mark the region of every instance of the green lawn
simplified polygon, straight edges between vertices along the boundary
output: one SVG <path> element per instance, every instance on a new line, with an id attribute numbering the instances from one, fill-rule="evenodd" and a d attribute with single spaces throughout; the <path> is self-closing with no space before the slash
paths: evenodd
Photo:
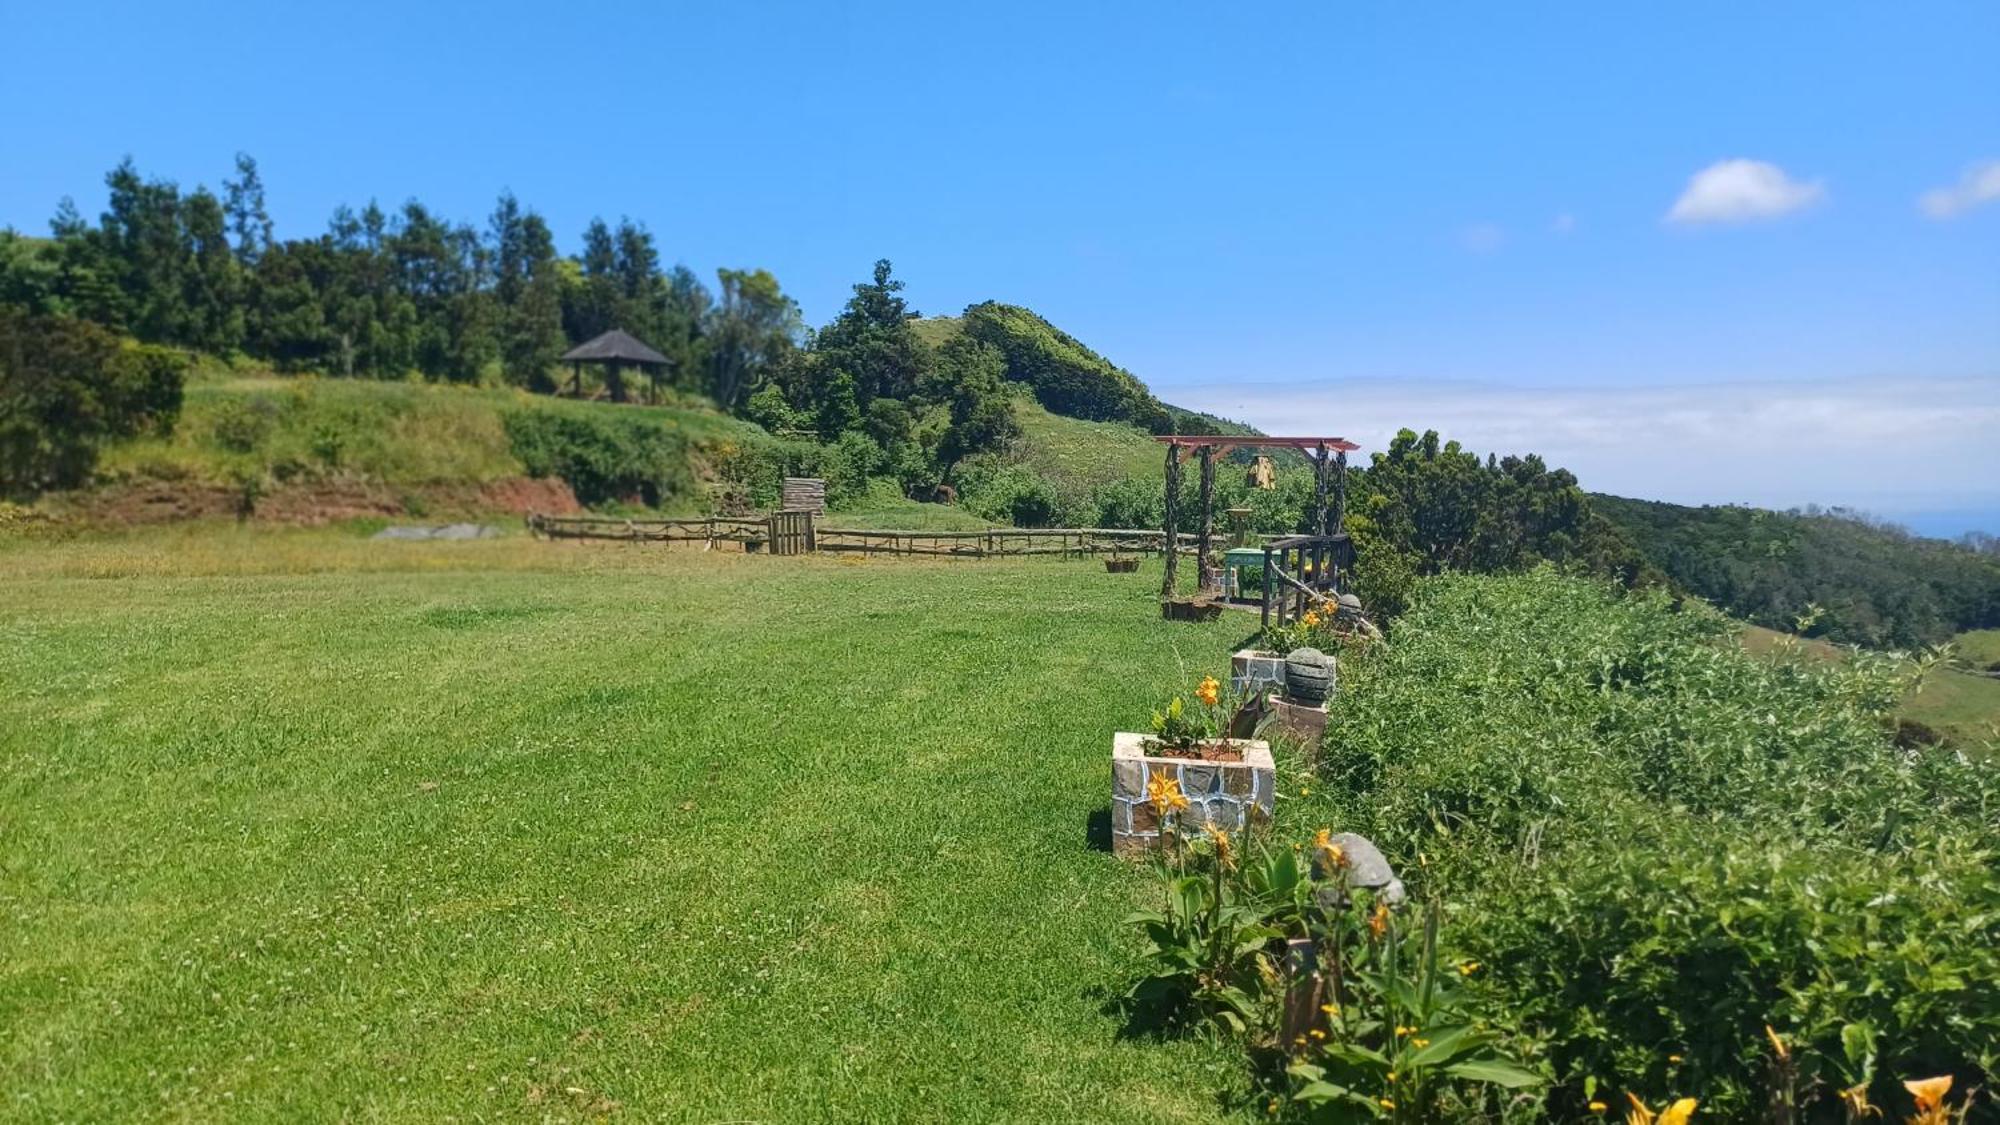
<path id="1" fill-rule="evenodd" d="M 792 558 L 537 542 L 371 543 L 349 534 L 194 528 L 66 544 L 0 543 L 0 944 L 0 1116 L 28 1119 L 575 1119 L 617 1111 L 635 1120 L 1205 1120 L 1224 1115 L 1241 1068 L 1230 1049 L 1126 1037 L 1106 1003 L 1130 978 L 1136 941 L 1120 924 L 1145 881 L 1087 842 L 1087 823 L 1106 803 L 1109 732 L 1143 719 L 1188 667 L 1217 667 L 1245 625 L 1173 626 L 1158 620 L 1152 578 L 1106 575 L 1094 561 L 933 563 Z"/>

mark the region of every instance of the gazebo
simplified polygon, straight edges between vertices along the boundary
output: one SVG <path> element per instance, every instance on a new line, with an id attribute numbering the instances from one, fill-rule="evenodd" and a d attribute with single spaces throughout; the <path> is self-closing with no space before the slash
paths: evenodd
<path id="1" fill-rule="evenodd" d="M 605 384 L 614 402 L 628 402 L 623 375 L 625 366 L 638 367 L 649 375 L 653 399 L 657 400 L 660 373 L 671 363 L 668 359 L 621 329 L 612 329 L 562 354 L 561 360 L 571 364 L 573 370 L 572 391 L 578 396 L 582 395 L 581 374 L 584 364 L 594 364 L 603 368 Z"/>
<path id="2" fill-rule="evenodd" d="M 1196 548 L 1198 598 L 1207 598 L 1217 589 L 1219 578 L 1211 558 L 1214 529 L 1214 485 L 1216 461 L 1235 448 L 1285 448 L 1297 451 L 1311 460 L 1315 475 L 1315 498 L 1309 533 L 1270 540 L 1264 546 L 1263 616 L 1267 625 L 1304 613 L 1316 601 L 1339 593 L 1340 572 L 1352 563 L 1353 548 L 1344 528 L 1347 454 L 1361 447 L 1341 437 L 1277 437 L 1226 435 L 1160 435 L 1155 440 L 1167 445 L 1165 469 L 1165 573 L 1161 590 L 1164 603 L 1177 597 L 1178 511 L 1183 462 L 1192 454 L 1199 459 L 1199 518 Z"/>

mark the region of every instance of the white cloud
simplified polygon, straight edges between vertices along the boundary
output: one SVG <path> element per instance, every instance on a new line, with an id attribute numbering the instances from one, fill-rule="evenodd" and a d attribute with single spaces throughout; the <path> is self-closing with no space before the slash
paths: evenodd
<path id="1" fill-rule="evenodd" d="M 1577 221 L 1574 215 L 1569 213 L 1563 213 L 1556 216 L 1550 226 L 1550 231 L 1559 236 L 1568 236 L 1576 230 Z"/>
<path id="2" fill-rule="evenodd" d="M 1740 158 L 1720 161 L 1696 173 L 1665 217 L 1666 222 L 1681 224 L 1735 223 L 1774 218 L 1809 207 L 1826 197 L 1822 183 L 1793 180 L 1784 170 L 1771 163 Z"/>
<path id="3" fill-rule="evenodd" d="M 1461 232 L 1460 239 L 1462 247 L 1469 252 L 1477 254 L 1486 254 L 1495 252 L 1503 246 L 1506 240 L 1506 231 L 1497 224 L 1481 222 L 1470 225 Z"/>
<path id="4" fill-rule="evenodd" d="M 1955 379 L 1899 378 L 1659 386 L 1527 388 L 1449 381 L 1348 380 L 1307 384 L 1216 385 L 1160 388 L 1167 400 L 1251 423 L 1271 433 L 1341 434 L 1363 445 L 1361 457 L 1384 448 L 1399 428 L 1433 429 L 1479 453 L 1539 453 L 1553 466 L 1570 468 L 1589 490 L 1685 503 L 1743 503 L 1782 508 L 1812 503 L 1851 506 L 1888 516 L 1955 509 L 2000 511 L 2000 376 Z"/>
<path id="5" fill-rule="evenodd" d="M 1950 219 L 1973 209 L 2000 199 L 2000 160 L 1989 160 L 1968 167 L 1957 184 L 1925 192 L 1918 200 L 1920 209 L 1931 218 L 1941 220 Z"/>

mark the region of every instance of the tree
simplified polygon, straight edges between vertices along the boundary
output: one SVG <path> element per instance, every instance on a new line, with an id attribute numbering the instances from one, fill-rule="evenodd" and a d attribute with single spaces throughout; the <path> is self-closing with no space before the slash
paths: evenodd
<path id="1" fill-rule="evenodd" d="M 37 314 L 50 315 L 61 311 L 65 303 L 60 294 L 61 272 L 55 243 L 26 237 L 11 228 L 0 228 L 0 305 L 11 305 Z"/>
<path id="2" fill-rule="evenodd" d="M 1005 376 L 1005 357 L 994 347 L 963 335 L 950 340 L 938 352 L 936 371 L 924 390 L 927 397 L 944 406 L 949 423 L 935 452 L 941 480 L 951 481 L 953 470 L 966 456 L 1001 448 L 1020 434 Z"/>
<path id="3" fill-rule="evenodd" d="M 19 497 L 86 482 L 102 442 L 148 430 L 169 432 L 179 412 L 187 362 L 183 354 L 166 348 L 121 343 L 113 332 L 82 320 L 34 315 L 0 305 L 0 490 Z"/>
<path id="4" fill-rule="evenodd" d="M 709 313 L 705 335 L 708 341 L 708 393 L 723 410 L 737 410 L 750 392 L 796 348 L 804 327 L 797 303 L 781 291 L 777 279 L 766 270 L 718 269 L 720 300 Z"/>
<path id="5" fill-rule="evenodd" d="M 552 235 L 541 216 L 532 211 L 522 212 L 511 194 L 505 195 L 493 218 L 494 256 L 496 267 L 495 292 L 500 318 L 500 353 L 503 372 L 509 381 L 540 391 L 554 390 L 550 372 L 564 349 L 562 313 L 562 283 Z"/>
<path id="6" fill-rule="evenodd" d="M 815 347 L 829 378 L 842 372 L 850 377 L 858 403 L 863 405 L 875 398 L 906 399 L 913 395 L 934 361 L 930 351 L 909 323 L 919 315 L 899 296 L 905 284 L 892 278 L 892 264 L 885 259 L 876 261 L 871 282 L 857 284 L 839 316 L 819 334 Z"/>
<path id="7" fill-rule="evenodd" d="M 273 225 L 265 207 L 265 193 L 255 160 L 246 153 L 238 152 L 235 158 L 237 177 L 224 183 L 224 205 L 234 243 L 234 251 L 240 263 L 246 267 L 253 267 L 273 243 Z"/>

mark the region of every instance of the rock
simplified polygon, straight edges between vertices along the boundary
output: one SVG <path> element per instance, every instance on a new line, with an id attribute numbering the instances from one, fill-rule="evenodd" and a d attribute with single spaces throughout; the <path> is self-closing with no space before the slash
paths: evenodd
<path id="1" fill-rule="evenodd" d="M 1347 886 L 1368 889 L 1376 892 L 1391 905 L 1400 905 L 1405 899 L 1405 888 L 1386 859 L 1375 845 L 1365 837 L 1351 833 L 1338 833 L 1331 836 L 1331 842 L 1339 846 L 1346 857 L 1345 880 Z M 1336 906 L 1344 895 L 1340 890 L 1327 886 L 1319 890 L 1322 905 Z M 1313 874 L 1316 879 L 1328 879 L 1321 856 L 1316 853 L 1313 859 Z"/>
<path id="2" fill-rule="evenodd" d="M 382 529 L 370 538 L 380 540 L 470 540 L 496 537 L 500 532 L 495 528 L 481 524 L 460 523 L 436 527 L 416 526 L 390 526 Z"/>

